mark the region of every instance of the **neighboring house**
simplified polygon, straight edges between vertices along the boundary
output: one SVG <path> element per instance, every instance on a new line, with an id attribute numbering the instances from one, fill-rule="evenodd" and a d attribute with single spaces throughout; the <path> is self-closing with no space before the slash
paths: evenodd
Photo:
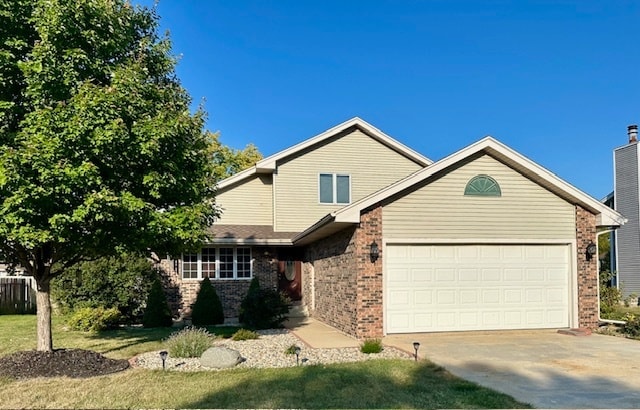
<path id="1" fill-rule="evenodd" d="M 628 144 L 614 150 L 614 191 L 602 201 L 607 204 L 625 217 L 629 221 L 612 235 L 612 253 L 616 256 L 612 258 L 612 271 L 616 274 L 613 283 L 621 289 L 625 298 L 633 294 L 640 295 L 640 178 L 640 149 L 638 143 L 638 125 L 629 125 L 628 130 Z"/>
<path id="2" fill-rule="evenodd" d="M 181 290 L 183 311 L 186 315 L 202 278 L 209 275 L 222 300 L 227 318 L 237 316 L 239 305 L 247 290 L 251 276 L 258 276 L 263 286 L 277 287 L 288 292 L 308 314 L 357 338 L 379 337 L 387 333 L 544 328 L 596 327 L 598 322 L 598 290 L 596 259 L 586 249 L 595 242 L 597 228 L 621 226 L 622 216 L 489 136 L 435 163 L 356 117 L 299 144 L 258 162 L 255 166 L 219 183 L 217 202 L 225 211 L 211 229 L 214 239 L 197 254 L 185 255 L 180 262 L 164 261 L 164 267 Z"/>

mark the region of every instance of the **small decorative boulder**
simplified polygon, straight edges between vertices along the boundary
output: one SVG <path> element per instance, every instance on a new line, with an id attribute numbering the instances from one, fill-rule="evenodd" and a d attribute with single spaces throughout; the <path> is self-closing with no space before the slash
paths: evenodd
<path id="1" fill-rule="evenodd" d="M 242 357 L 238 351 L 224 347 L 211 347 L 202 354 L 200 358 L 200 363 L 203 367 L 214 368 L 228 368 L 233 367 L 243 361 Z"/>

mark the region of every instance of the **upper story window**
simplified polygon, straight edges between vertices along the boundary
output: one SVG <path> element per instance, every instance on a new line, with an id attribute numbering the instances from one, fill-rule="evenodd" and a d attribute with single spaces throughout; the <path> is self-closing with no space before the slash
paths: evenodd
<path id="1" fill-rule="evenodd" d="M 235 248 L 231 247 L 222 247 L 218 248 L 203 248 L 199 253 L 183 254 L 183 264 L 182 275 L 183 279 L 202 279 L 206 277 L 213 279 L 248 279 L 252 277 L 252 265 L 251 252 L 250 248 L 242 247 Z"/>
<path id="2" fill-rule="evenodd" d="M 499 184 L 492 178 L 490 176 L 481 174 L 474 177 L 468 182 L 465 188 L 464 195 L 467 196 L 501 196 L 501 190 Z"/>
<path id="3" fill-rule="evenodd" d="M 327 173 L 321 173 L 319 176 L 319 202 L 325 204 L 350 204 L 350 176 L 345 174 Z"/>

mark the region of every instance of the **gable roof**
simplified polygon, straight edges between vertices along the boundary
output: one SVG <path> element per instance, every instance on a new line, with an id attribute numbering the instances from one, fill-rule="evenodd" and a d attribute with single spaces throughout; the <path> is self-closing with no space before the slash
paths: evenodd
<path id="1" fill-rule="evenodd" d="M 367 135 L 395 151 L 424 167 L 430 165 L 434 162 L 394 139 L 372 125 L 357 117 L 354 117 L 321 133 L 302 142 L 277 153 L 261 160 L 257 162 L 255 166 L 240 172 L 218 183 L 218 188 L 221 189 L 239 182 L 256 174 L 267 173 L 272 173 L 276 169 L 278 161 L 296 154 L 315 145 L 319 144 L 340 133 L 351 128 L 357 128 Z"/>
<path id="2" fill-rule="evenodd" d="M 538 184 L 571 203 L 578 204 L 596 215 L 596 226 L 620 226 L 627 221 L 622 215 L 585 193 L 561 179 L 551 172 L 493 138 L 488 136 L 479 141 L 466 147 L 439 161 L 360 200 L 327 215 L 315 224 L 293 238 L 294 245 L 302 245 L 340 230 L 349 225 L 359 223 L 362 211 L 395 195 L 409 189 L 428 178 L 457 164 L 464 160 L 482 153 L 486 153 L 499 160 Z"/>

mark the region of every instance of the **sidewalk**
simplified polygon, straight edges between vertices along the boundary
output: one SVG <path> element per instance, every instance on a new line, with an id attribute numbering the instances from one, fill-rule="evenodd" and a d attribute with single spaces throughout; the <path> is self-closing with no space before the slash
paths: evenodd
<path id="1" fill-rule="evenodd" d="M 356 347 L 360 347 L 360 342 L 356 339 L 343 333 L 338 330 L 315 319 L 307 317 L 293 317 L 284 322 L 284 326 L 288 329 L 297 337 L 307 345 L 313 348 L 335 348 Z"/>

